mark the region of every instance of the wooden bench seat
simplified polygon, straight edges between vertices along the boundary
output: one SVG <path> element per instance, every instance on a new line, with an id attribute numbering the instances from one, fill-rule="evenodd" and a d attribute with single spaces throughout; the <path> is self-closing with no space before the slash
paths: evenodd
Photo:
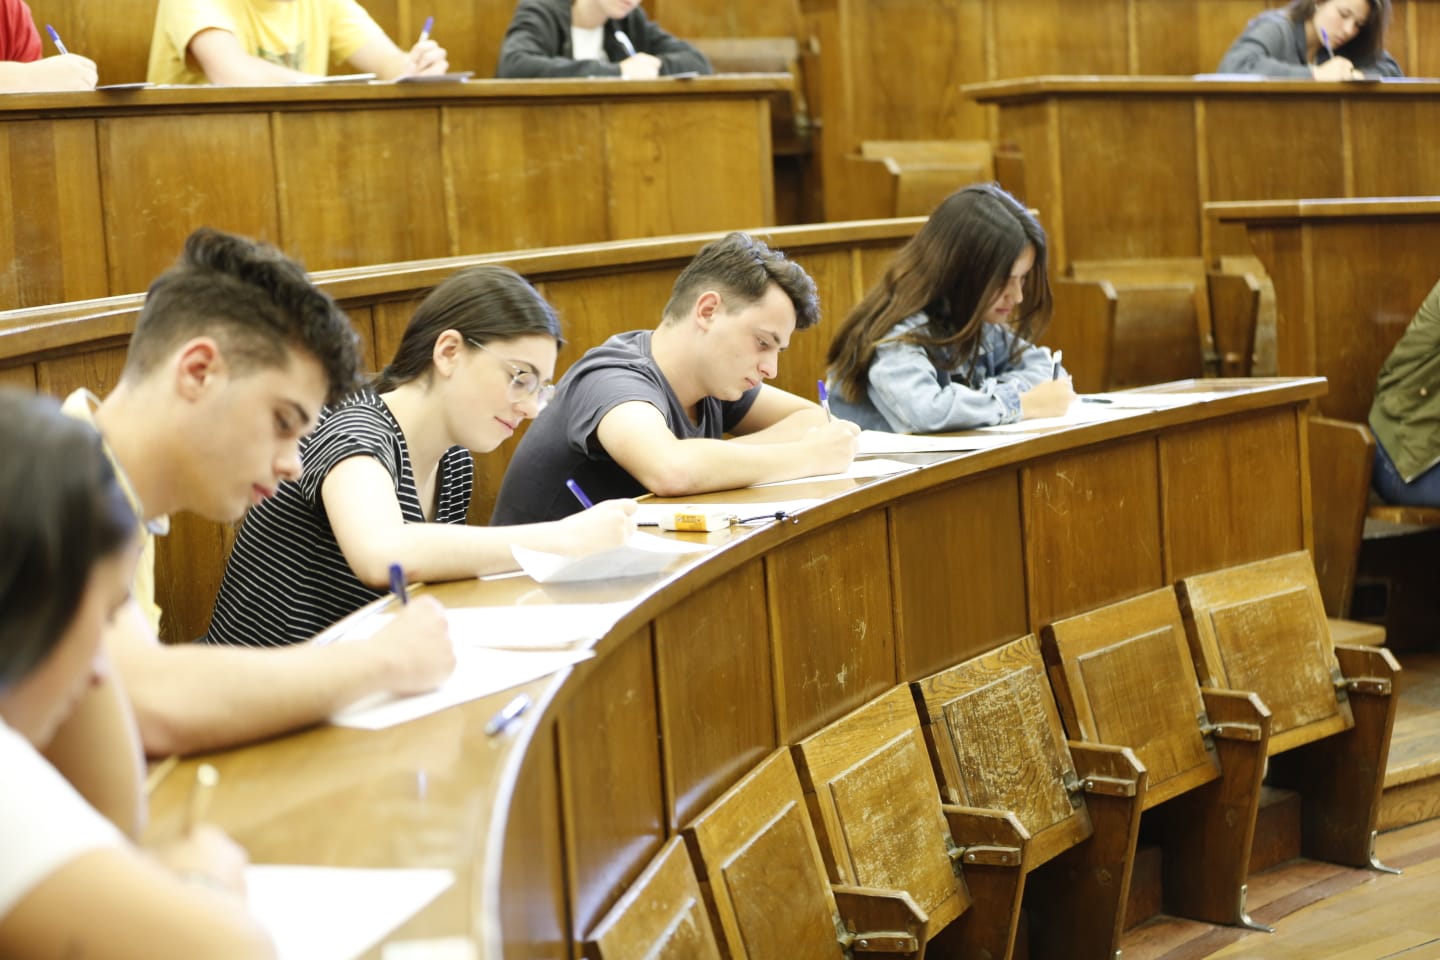
<path id="1" fill-rule="evenodd" d="M 718 960 L 722 959 L 695 871 L 682 840 L 677 836 L 665 844 L 651 863 L 595 928 L 584 948 L 591 960 L 629 960 L 640 957 L 650 960 Z"/>

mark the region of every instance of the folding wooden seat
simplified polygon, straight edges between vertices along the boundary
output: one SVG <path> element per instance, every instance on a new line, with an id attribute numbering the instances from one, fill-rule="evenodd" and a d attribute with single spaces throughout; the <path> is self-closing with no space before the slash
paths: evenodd
<path id="1" fill-rule="evenodd" d="M 1400 667 L 1391 654 L 1382 648 L 1333 644 L 1310 554 L 1302 551 L 1181 580 L 1176 586 L 1192 654 L 1202 685 L 1257 693 L 1272 714 L 1270 755 L 1292 752 L 1272 765 L 1271 782 L 1298 788 L 1302 803 L 1302 852 L 1309 857 L 1360 866 L 1373 865 L 1373 842 L 1396 707 L 1393 683 Z"/>
<path id="2" fill-rule="evenodd" d="M 901 684 L 794 745 L 791 750 L 832 884 L 900 890 L 909 894 L 929 919 L 925 938 L 932 939 L 969 908 L 971 900 L 961 873 L 961 861 L 1013 863 L 1021 857 L 1025 833 L 1013 816 L 981 816 L 965 809 L 942 805 L 910 689 Z M 967 837 L 968 847 L 957 846 L 954 836 Z"/>
<path id="3" fill-rule="evenodd" d="M 1168 913 L 1199 920 L 1264 928 L 1250 920 L 1245 908 L 1246 882 L 1270 726 L 1270 714 L 1255 694 L 1198 687 L 1175 592 L 1168 587 L 1051 624 L 1041 631 L 1042 652 L 1066 730 L 1073 741 L 1131 747 L 1148 773 L 1143 808 L 1154 809 L 1161 833 L 1164 907 Z"/>
<path id="4" fill-rule="evenodd" d="M 694 819 L 684 831 L 719 921 L 720 935 L 732 960 L 840 960 L 850 954 L 894 958 L 923 956 L 927 917 L 906 892 L 845 885 L 831 886 L 790 752 L 778 749 Z"/>
<path id="5" fill-rule="evenodd" d="M 956 923 L 968 955 L 1005 959 L 1014 953 L 1021 900 L 1026 899 L 1029 957 L 1110 960 L 1117 954 L 1147 775 L 1129 748 L 1066 741 L 1036 638 L 1030 635 L 911 684 L 926 725 L 926 735 L 945 801 L 994 817 L 1010 811 L 1028 835 L 1020 861 L 1004 864 L 965 862 L 965 877 L 975 905 Z"/>
<path id="6" fill-rule="evenodd" d="M 584 945 L 585 956 L 594 960 L 632 960 L 643 957 L 649 960 L 721 960 L 721 955 L 692 863 L 681 838 L 674 837 L 664 845 L 649 866 L 595 927 Z"/>

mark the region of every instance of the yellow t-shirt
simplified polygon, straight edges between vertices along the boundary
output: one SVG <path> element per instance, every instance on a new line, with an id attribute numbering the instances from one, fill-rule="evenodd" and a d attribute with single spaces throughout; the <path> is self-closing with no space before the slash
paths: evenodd
<path id="1" fill-rule="evenodd" d="M 331 65 L 343 63 L 370 40 L 384 32 L 355 0 L 159 0 L 147 73 L 148 82 L 160 84 L 205 84 L 209 82 L 196 61 L 186 53 L 190 41 L 202 30 L 213 28 L 232 32 L 250 55 L 309 74 L 325 75 Z"/>
<path id="2" fill-rule="evenodd" d="M 155 599 L 155 547 L 154 534 L 163 535 L 169 531 L 169 516 L 145 519 L 144 509 L 123 468 L 115 458 L 107 442 L 104 447 L 123 490 L 141 522 L 142 551 L 136 565 L 132 588 L 133 597 L 144 613 L 157 638 L 162 612 Z M 83 388 L 71 393 L 62 403 L 62 413 L 95 426 L 93 414 L 99 402 L 93 393 Z"/>

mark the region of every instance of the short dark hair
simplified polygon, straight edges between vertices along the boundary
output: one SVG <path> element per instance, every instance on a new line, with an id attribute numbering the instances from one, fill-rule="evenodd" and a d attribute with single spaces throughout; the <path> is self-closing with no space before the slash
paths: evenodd
<path id="1" fill-rule="evenodd" d="M 1358 65 L 1372 63 L 1385 53 L 1385 37 L 1388 27 L 1390 11 L 1390 0 L 1367 0 L 1370 12 L 1365 24 L 1350 41 L 1335 50 L 1336 54 L 1346 56 Z M 1320 0 L 1293 0 L 1285 7 L 1285 12 L 1291 21 L 1297 24 L 1307 23 L 1314 15 Z"/>
<path id="2" fill-rule="evenodd" d="M 50 655 L 78 611 L 93 565 L 126 544 L 136 535 L 139 523 L 95 430 L 83 421 L 64 415 L 55 400 L 15 389 L 0 389 L 0 484 L 0 628 L 0 691 L 24 679 Z"/>
<path id="3" fill-rule="evenodd" d="M 232 367 L 241 372 L 260 367 L 280 367 L 287 364 L 289 350 L 300 350 L 313 356 L 326 371 L 331 401 L 355 388 L 360 362 L 358 336 L 348 318 L 328 294 L 314 287 L 299 264 L 268 244 L 204 227 L 188 236 L 180 260 L 152 283 L 134 331 L 122 377 L 144 376 L 172 349 L 194 336 L 214 336 Z"/>
<path id="4" fill-rule="evenodd" d="M 393 359 L 371 385 L 378 392 L 387 392 L 400 385 L 429 375 L 432 368 L 434 343 L 445 330 L 454 329 L 469 341 L 482 344 L 532 335 L 548 335 L 561 342 L 560 323 L 554 310 L 530 283 L 510 269 L 499 266 L 482 265 L 461 270 L 436 286 L 418 307 L 403 335 Z"/>
<path id="5" fill-rule="evenodd" d="M 787 259 L 783 252 L 772 250 L 763 242 L 743 232 L 733 232 L 704 246 L 678 277 L 663 313 L 668 322 L 678 320 L 706 289 L 716 289 L 734 307 L 749 306 L 762 298 L 771 284 L 779 286 L 795 307 L 797 331 L 814 325 L 820 320 L 820 305 L 815 283 L 800 265 Z"/>

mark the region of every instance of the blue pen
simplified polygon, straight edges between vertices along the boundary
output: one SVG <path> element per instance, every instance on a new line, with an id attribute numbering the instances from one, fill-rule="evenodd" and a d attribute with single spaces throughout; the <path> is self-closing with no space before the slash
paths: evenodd
<path id="1" fill-rule="evenodd" d="M 424 42 L 428 40 L 433 26 L 434 16 L 427 17 L 419 37 L 419 42 Z"/>
<path id="2" fill-rule="evenodd" d="M 51 25 L 47 24 L 46 29 L 55 46 L 61 55 L 68 55 L 68 50 L 62 42 L 56 30 Z"/>
<path id="3" fill-rule="evenodd" d="M 588 509 L 592 508 L 594 504 L 573 479 L 568 479 L 564 482 L 566 486 L 581 504 L 583 508 Z"/>
<path id="4" fill-rule="evenodd" d="M 398 597 L 402 605 L 408 604 L 408 594 L 406 586 L 406 578 L 401 563 L 392 563 L 389 569 L 391 592 Z"/>
<path id="5" fill-rule="evenodd" d="M 1319 31 L 1322 43 L 1329 57 L 1333 58 L 1334 52 L 1327 32 L 1323 27 L 1319 27 Z"/>
<path id="6" fill-rule="evenodd" d="M 827 421 L 833 419 L 830 408 L 828 397 L 828 392 L 825 380 L 817 380 L 817 387 L 820 405 L 824 410 L 827 417 Z"/>

